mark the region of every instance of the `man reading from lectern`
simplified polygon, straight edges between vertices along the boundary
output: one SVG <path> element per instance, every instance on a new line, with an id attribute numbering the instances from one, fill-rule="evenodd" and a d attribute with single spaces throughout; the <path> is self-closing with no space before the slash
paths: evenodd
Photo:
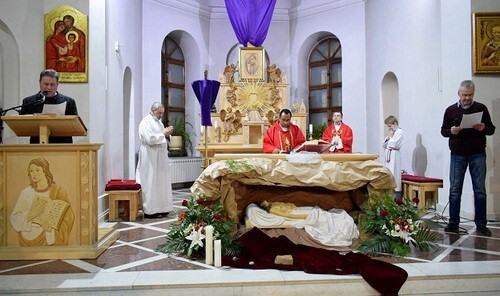
<path id="1" fill-rule="evenodd" d="M 45 105 L 52 105 L 51 107 L 61 104 L 59 107 L 64 108 L 65 112 L 64 115 L 78 115 L 76 104 L 73 99 L 56 91 L 59 85 L 59 74 L 55 70 L 49 69 L 41 71 L 39 80 L 40 86 L 40 90 L 37 94 L 24 98 L 22 103 L 23 105 L 20 112 L 21 115 L 28 114 L 36 114 L 47 113 Z M 73 143 L 71 135 L 64 137 L 49 137 L 49 143 Z M 35 144 L 39 144 L 39 137 L 30 137 L 30 143 Z"/>
<path id="2" fill-rule="evenodd" d="M 263 141 L 263 153 L 288 153 L 292 150 L 300 145 L 305 142 L 305 138 L 302 132 L 299 127 L 291 123 L 291 119 L 292 115 L 290 110 L 286 109 L 280 110 L 279 118 L 267 131 Z"/>

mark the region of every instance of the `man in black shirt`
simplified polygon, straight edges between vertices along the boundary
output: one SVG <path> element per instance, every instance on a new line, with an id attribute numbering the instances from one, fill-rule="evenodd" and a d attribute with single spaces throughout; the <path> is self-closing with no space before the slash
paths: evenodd
<path id="1" fill-rule="evenodd" d="M 59 75 L 55 70 L 47 69 L 40 73 L 40 91 L 36 94 L 23 99 L 22 106 L 20 113 L 21 115 L 26 114 L 34 114 L 43 112 L 44 105 L 50 105 L 65 104 L 65 115 L 78 115 L 76 104 L 74 100 L 69 97 L 57 92 Z M 72 137 L 49 137 L 49 143 L 72 143 Z M 39 144 L 39 137 L 30 137 L 30 143 L 35 144 Z"/>
<path id="2" fill-rule="evenodd" d="M 475 89 L 474 83 L 470 80 L 466 80 L 461 83 L 458 91 L 459 101 L 448 107 L 445 112 L 441 129 L 441 134 L 445 137 L 449 137 L 449 147 L 451 151 L 450 178 L 450 191 L 449 195 L 450 215 L 449 224 L 445 227 L 445 232 L 455 233 L 459 234 L 460 211 L 460 207 L 463 184 L 466 171 L 468 166 L 471 176 L 474 194 L 474 199 L 476 232 L 482 235 L 491 236 L 491 232 L 486 226 L 486 189 L 485 185 L 486 171 L 486 155 L 485 151 L 486 143 L 486 135 L 493 135 L 495 131 L 495 127 L 492 122 L 488 109 L 485 105 L 473 100 Z M 482 117 L 481 122 L 475 124 L 470 128 L 464 128 L 460 127 L 463 115 L 476 113 L 482 111 Z"/>

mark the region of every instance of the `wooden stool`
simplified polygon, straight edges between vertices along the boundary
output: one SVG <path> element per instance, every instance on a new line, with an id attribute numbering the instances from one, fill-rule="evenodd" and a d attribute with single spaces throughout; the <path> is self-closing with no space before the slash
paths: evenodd
<path id="1" fill-rule="evenodd" d="M 421 177 L 408 175 L 403 175 L 402 178 L 404 197 L 410 201 L 412 201 L 415 197 L 419 197 L 418 209 L 420 210 L 428 208 L 436 208 L 438 197 L 438 189 L 443 187 L 443 183 L 441 179 Z"/>
<path id="2" fill-rule="evenodd" d="M 121 201 L 128 201 L 129 205 L 129 213 L 130 221 L 136 221 L 137 214 L 139 209 L 142 205 L 141 198 L 141 189 L 136 190 L 118 190 L 106 191 L 109 196 L 109 221 L 117 221 L 118 215 L 118 209 L 119 211 L 118 202 Z"/>

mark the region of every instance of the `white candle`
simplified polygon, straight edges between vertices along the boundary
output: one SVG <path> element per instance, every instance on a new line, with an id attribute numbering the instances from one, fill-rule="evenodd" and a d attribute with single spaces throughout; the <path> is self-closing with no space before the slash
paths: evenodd
<path id="1" fill-rule="evenodd" d="M 216 130 L 218 126 L 218 122 L 216 120 L 214 123 L 214 127 Z"/>
<path id="2" fill-rule="evenodd" d="M 221 244 L 221 240 L 215 240 L 214 243 L 214 266 L 217 267 L 221 267 L 221 258 L 222 254 L 221 251 L 222 251 Z"/>
<path id="3" fill-rule="evenodd" d="M 313 124 L 309 124 L 309 133 L 311 133 L 312 135 L 313 129 Z"/>
<path id="4" fill-rule="evenodd" d="M 213 226 L 209 225 L 205 227 L 205 254 L 205 258 L 206 264 L 211 265 L 213 264 L 213 253 L 214 255 L 213 249 L 214 245 L 213 244 Z"/>

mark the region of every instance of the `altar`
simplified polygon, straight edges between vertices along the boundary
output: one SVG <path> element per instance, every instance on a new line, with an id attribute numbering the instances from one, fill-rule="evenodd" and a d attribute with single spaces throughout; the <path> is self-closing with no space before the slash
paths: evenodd
<path id="1" fill-rule="evenodd" d="M 304 135 L 306 135 L 307 114 L 304 101 L 296 102 L 290 100 L 288 96 L 288 84 L 287 77 L 276 65 L 266 64 L 265 59 L 259 58 L 259 68 L 263 70 L 258 77 L 244 78 L 237 66 L 232 64 L 227 66 L 224 71 L 219 77 L 220 86 L 217 96 L 216 104 L 212 107 L 211 118 L 212 126 L 207 126 L 206 133 L 203 127 L 201 131 L 200 140 L 196 148 L 207 160 L 205 164 L 212 162 L 215 154 L 245 154 L 262 153 L 263 139 L 267 130 L 277 119 L 281 110 L 287 108 L 291 109 L 292 115 L 292 123 L 298 126 Z M 264 48 L 253 48 L 256 50 L 265 53 Z M 238 73 L 238 82 L 234 76 Z"/>

